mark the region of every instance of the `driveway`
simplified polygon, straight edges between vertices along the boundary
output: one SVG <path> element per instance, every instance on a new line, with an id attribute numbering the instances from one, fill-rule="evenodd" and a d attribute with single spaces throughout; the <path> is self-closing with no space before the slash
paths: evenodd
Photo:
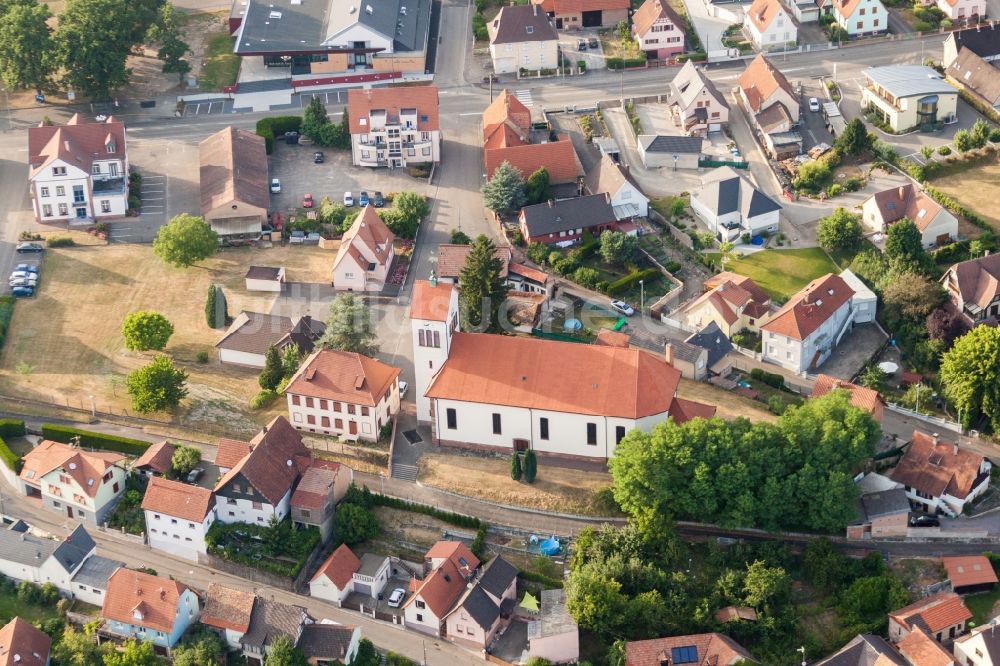
<path id="1" fill-rule="evenodd" d="M 559 33 L 559 48 L 562 55 L 572 63 L 572 67 L 576 68 L 577 62 L 581 60 L 585 62 L 588 71 L 594 71 L 608 68 L 596 28 Z M 578 49 L 580 40 L 587 42 L 587 48 L 583 50 Z M 590 48 L 591 39 L 598 39 L 596 48 Z"/>
<path id="2" fill-rule="evenodd" d="M 800 100 L 800 106 L 802 110 L 802 123 L 800 129 L 804 142 L 804 149 L 808 150 L 820 143 L 826 143 L 832 146 L 834 139 L 827 128 L 822 112 L 813 112 L 809 110 L 809 98 L 816 98 L 820 104 L 828 101 L 824 83 L 819 79 L 806 79 L 801 81 L 802 93 Z"/>
<path id="3" fill-rule="evenodd" d="M 820 372 L 848 381 L 852 380 L 886 339 L 877 326 L 873 324 L 856 325 L 852 331 L 846 334 L 827 361 L 819 368 Z"/>
<path id="4" fill-rule="evenodd" d="M 685 6 L 689 17 L 702 43 L 704 49 L 709 53 L 726 49 L 722 42 L 722 35 L 733 22 L 712 16 L 707 0 L 685 0 Z"/>

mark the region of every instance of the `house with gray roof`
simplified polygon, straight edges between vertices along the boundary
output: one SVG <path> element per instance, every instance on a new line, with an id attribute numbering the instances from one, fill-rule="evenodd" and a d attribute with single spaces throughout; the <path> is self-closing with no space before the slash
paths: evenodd
<path id="1" fill-rule="evenodd" d="M 753 184 L 745 173 L 727 166 L 715 169 L 702 177 L 702 186 L 691 193 L 690 202 L 692 209 L 708 228 L 721 241 L 739 242 L 744 233 L 754 236 L 766 233 L 775 233 L 778 229 L 781 205 L 763 193 Z"/>
<path id="2" fill-rule="evenodd" d="M 907 533 L 910 504 L 903 487 L 897 484 L 895 488 L 865 493 L 858 498 L 856 519 L 847 527 L 847 538 L 854 539 L 905 537 Z"/>
<path id="3" fill-rule="evenodd" d="M 730 340 L 724 333 L 715 321 L 711 321 L 703 329 L 687 338 L 685 342 L 706 352 L 706 365 L 711 375 L 728 375 L 730 370 L 730 365 L 727 359 L 729 353 L 734 349 Z"/>
<path id="4" fill-rule="evenodd" d="M 945 41 L 942 63 L 948 81 L 970 93 L 986 106 L 1000 113 L 1000 23 L 993 23 L 951 32 Z"/>
<path id="5" fill-rule="evenodd" d="M 644 166 L 648 168 L 666 167 L 673 169 L 697 169 L 702 155 L 704 140 L 698 136 L 656 135 L 640 135 L 637 140 L 638 150 Z"/>
<path id="6" fill-rule="evenodd" d="M 610 197 L 606 192 L 591 195 L 542 203 L 521 208 L 519 219 L 521 233 L 526 242 L 537 242 L 551 244 L 569 245 L 579 241 L 586 230 L 596 236 L 604 231 L 618 229 L 618 221 Z"/>
<path id="7" fill-rule="evenodd" d="M 230 27 L 237 33 L 235 52 L 242 57 L 262 57 L 265 67 L 286 69 L 290 78 L 305 80 L 334 75 L 406 73 L 423 74 L 431 64 L 426 61 L 432 0 L 245 0 L 241 15 L 231 17 Z"/>
<path id="8" fill-rule="evenodd" d="M 24 530 L 7 528 L 0 530 L 0 574 L 17 581 L 27 581 L 38 584 L 53 583 L 65 597 L 78 597 L 88 603 L 95 603 L 94 599 L 103 597 L 107 582 L 107 576 L 102 580 L 90 579 L 85 572 L 91 560 L 98 559 L 92 567 L 106 569 L 106 565 L 95 554 L 96 546 L 93 540 L 82 525 L 78 525 L 70 535 L 63 540 L 42 536 L 30 527 Z M 75 579 L 82 575 L 88 581 L 87 589 L 81 589 Z M 122 564 L 116 562 L 112 571 Z"/>
<path id="9" fill-rule="evenodd" d="M 599 161 L 587 173 L 583 182 L 584 192 L 590 195 L 604 193 L 609 195 L 616 218 L 620 220 L 638 217 L 647 217 L 649 200 L 643 193 L 637 182 L 631 176 L 629 167 L 617 163 L 607 155 L 603 155 Z"/>
<path id="10" fill-rule="evenodd" d="M 674 125 L 686 133 L 699 136 L 709 132 L 720 132 L 729 122 L 729 106 L 724 97 L 704 72 L 693 60 L 688 60 L 669 84 L 669 102 Z"/>
<path id="11" fill-rule="evenodd" d="M 559 64 L 559 38 L 553 21 L 537 2 L 523 5 L 507 5 L 502 7 L 494 19 L 487 26 L 490 39 L 490 51 L 495 74 L 516 73 L 521 70 L 536 71 L 544 69 L 555 69 Z"/>
<path id="12" fill-rule="evenodd" d="M 281 636 L 287 636 L 294 646 L 298 644 L 304 626 L 313 621 L 304 608 L 266 599 L 256 595 L 248 628 L 240 639 L 243 655 L 249 660 L 255 660 L 262 663 L 277 638 Z"/>
<path id="13" fill-rule="evenodd" d="M 863 69 L 865 82 L 862 88 L 862 107 L 878 116 L 895 132 L 899 133 L 919 128 L 933 128 L 942 123 L 948 123 L 957 121 L 957 108 L 958 90 L 946 81 L 936 70 L 924 65 L 888 65 Z"/>
<path id="14" fill-rule="evenodd" d="M 234 320 L 217 344 L 220 362 L 263 369 L 265 362 L 265 356 L 269 347 L 274 346 L 280 352 L 288 346 L 293 344 L 297 346 L 301 354 L 308 355 L 313 351 L 315 343 L 325 333 L 325 324 L 306 315 L 294 319 L 285 316 L 243 311 Z"/>
<path id="15" fill-rule="evenodd" d="M 518 569 L 498 555 L 481 569 L 477 578 L 469 587 L 454 607 L 445 617 L 446 636 L 454 642 L 478 650 L 485 650 L 509 622 L 516 603 L 516 588 Z"/>
<path id="16" fill-rule="evenodd" d="M 680 371 L 683 377 L 697 381 L 705 379 L 708 373 L 708 354 L 706 350 L 685 341 L 675 340 L 669 340 L 665 348 L 665 356 L 667 363 Z"/>
<path id="17" fill-rule="evenodd" d="M 308 624 L 303 627 L 297 647 L 301 650 L 310 663 L 326 664 L 331 663 L 351 664 L 356 656 L 361 638 L 361 631 L 359 627 L 337 624 L 327 620 L 316 623 Z"/>
<path id="18" fill-rule="evenodd" d="M 816 662 L 814 666 L 872 666 L 876 664 L 880 666 L 908 666 L 908 662 L 882 637 L 874 634 L 859 634 L 846 645 L 832 655 Z"/>
<path id="19" fill-rule="evenodd" d="M 97 555 L 93 555 L 87 558 L 71 579 L 72 597 L 95 606 L 102 606 L 107 591 L 108 581 L 118 568 L 125 566 L 124 562 L 114 560 Z"/>

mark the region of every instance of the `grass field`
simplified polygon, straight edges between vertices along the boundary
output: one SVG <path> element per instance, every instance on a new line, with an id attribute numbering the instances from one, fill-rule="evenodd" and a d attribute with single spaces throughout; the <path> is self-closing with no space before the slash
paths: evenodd
<path id="1" fill-rule="evenodd" d="M 996 609 L 997 603 L 1000 599 L 1000 588 L 993 591 L 965 596 L 965 603 L 973 615 L 973 622 L 978 626 L 990 621 L 997 613 Z"/>
<path id="2" fill-rule="evenodd" d="M 0 626 L 4 625 L 16 616 L 19 616 L 30 622 L 45 620 L 57 617 L 59 613 L 54 606 L 45 606 L 25 603 L 19 600 L 15 594 L 0 593 Z"/>
<path id="3" fill-rule="evenodd" d="M 570 513 L 597 514 L 593 504 L 594 493 L 611 484 L 611 475 L 601 472 L 587 472 L 559 467 L 539 461 L 537 477 L 533 485 L 510 479 L 510 460 L 455 455 L 425 454 L 420 460 L 419 479 L 421 483 L 460 494 L 500 503 Z"/>
<path id="4" fill-rule="evenodd" d="M 269 312 L 275 295 L 245 290 L 244 276 L 249 264 L 287 265 L 289 281 L 326 282 L 333 254 L 315 247 L 287 247 L 268 250 L 236 249 L 222 251 L 201 265 L 185 269 L 171 268 L 153 255 L 150 245 L 112 245 L 104 247 L 83 247 L 49 250 L 43 260 L 39 296 L 18 303 L 0 365 L 0 393 L 90 408 L 90 395 L 100 410 L 129 408 L 123 376 L 148 362 L 150 356 L 125 350 L 120 334 L 120 324 L 125 315 L 136 310 L 151 309 L 164 314 L 176 329 L 165 350 L 189 375 L 189 396 L 181 414 L 190 426 L 208 423 L 231 426 L 234 431 L 256 430 L 256 423 L 269 415 L 264 412 L 241 419 L 248 400 L 258 389 L 254 370 L 220 365 L 214 345 L 224 331 L 207 328 L 204 315 L 205 296 L 210 282 L 223 285 L 232 317 L 244 309 Z M 196 364 L 197 353 L 209 352 L 209 364 Z"/>
<path id="5" fill-rule="evenodd" d="M 727 262 L 726 269 L 749 277 L 777 301 L 784 302 L 812 280 L 830 272 L 839 273 L 840 271 L 821 248 L 805 248 L 784 250 L 764 250 Z"/>
<path id="6" fill-rule="evenodd" d="M 226 86 L 233 85 L 236 81 L 240 66 L 240 58 L 233 53 L 233 40 L 227 32 L 222 32 L 209 37 L 204 60 L 205 63 L 201 70 L 199 78 L 199 87 L 203 90 L 220 90 Z"/>
<path id="7" fill-rule="evenodd" d="M 935 188 L 955 199 L 982 217 L 996 230 L 1000 231 L 1000 208 L 995 204 L 1000 198 L 1000 160 L 993 163 L 962 170 L 952 175 L 934 179 L 930 184 Z"/>

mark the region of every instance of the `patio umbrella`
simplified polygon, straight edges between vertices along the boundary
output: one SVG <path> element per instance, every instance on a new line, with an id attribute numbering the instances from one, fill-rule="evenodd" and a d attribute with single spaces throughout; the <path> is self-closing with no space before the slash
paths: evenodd
<path id="1" fill-rule="evenodd" d="M 520 606 L 530 611 L 535 613 L 539 612 L 539 603 L 537 599 L 530 593 L 526 592 L 521 602 L 520 601 Z"/>
<path id="2" fill-rule="evenodd" d="M 885 373 L 890 375 L 894 374 L 898 371 L 899 367 L 896 363 L 890 361 L 886 361 L 878 364 L 879 369 Z"/>

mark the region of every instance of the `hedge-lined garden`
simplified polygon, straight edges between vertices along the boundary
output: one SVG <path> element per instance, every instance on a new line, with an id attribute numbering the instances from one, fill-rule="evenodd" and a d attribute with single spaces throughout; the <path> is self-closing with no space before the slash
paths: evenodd
<path id="1" fill-rule="evenodd" d="M 266 525 L 242 523 L 225 524 L 219 521 L 215 522 L 206 534 L 205 539 L 208 552 L 216 556 L 278 575 L 294 578 L 300 571 L 310 554 L 319 543 L 321 538 L 318 527 L 295 529 L 289 517 L 284 520 Z"/>
<path id="2" fill-rule="evenodd" d="M 269 155 L 273 153 L 275 137 L 283 137 L 285 133 L 290 131 L 299 132 L 302 124 L 302 118 L 298 116 L 277 116 L 262 119 L 257 122 L 256 127 L 256 134 L 263 137 L 265 141 L 266 153 Z"/>
<path id="3" fill-rule="evenodd" d="M 75 438 L 79 438 L 78 445 L 83 447 L 117 452 L 132 456 L 140 456 L 151 444 L 150 442 L 109 434 L 91 431 L 64 425 L 44 423 L 42 427 L 42 435 L 46 439 L 62 443 L 69 443 Z"/>
<path id="4" fill-rule="evenodd" d="M 16 473 L 19 473 L 22 465 L 22 460 L 20 456 L 9 448 L 3 438 L 23 437 L 26 432 L 24 421 L 19 419 L 12 419 L 6 418 L 0 420 L 0 459 L 8 468 Z"/>

